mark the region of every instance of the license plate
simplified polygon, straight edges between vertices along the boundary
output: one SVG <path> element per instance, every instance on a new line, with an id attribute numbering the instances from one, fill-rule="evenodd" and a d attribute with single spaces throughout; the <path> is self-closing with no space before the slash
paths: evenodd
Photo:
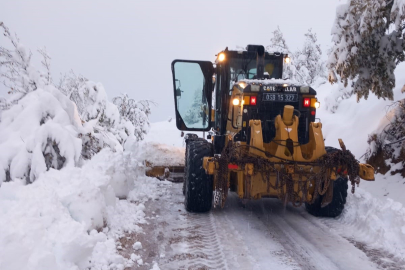
<path id="1" fill-rule="evenodd" d="M 275 93 L 263 93 L 263 101 L 283 102 L 297 102 L 298 100 L 298 96 L 297 94 L 293 94 Z"/>

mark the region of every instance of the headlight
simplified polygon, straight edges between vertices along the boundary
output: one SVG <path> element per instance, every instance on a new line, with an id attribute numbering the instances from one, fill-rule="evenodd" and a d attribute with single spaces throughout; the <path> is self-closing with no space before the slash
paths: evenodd
<path id="1" fill-rule="evenodd" d="M 303 93 L 309 93 L 309 86 L 304 86 L 300 87 L 300 92 Z"/>
<path id="2" fill-rule="evenodd" d="M 218 56 L 219 63 L 220 62 L 221 62 L 225 60 L 225 54 L 224 53 L 220 53 Z"/>
<path id="3" fill-rule="evenodd" d="M 246 89 L 247 84 L 244 82 L 238 82 L 238 85 L 241 87 L 242 91 L 245 87 Z"/>
<path id="4" fill-rule="evenodd" d="M 290 57 L 288 57 L 288 56 L 284 58 L 285 63 L 289 64 L 291 60 Z"/>
<path id="5" fill-rule="evenodd" d="M 232 102 L 234 103 L 232 104 L 236 106 L 239 105 L 240 101 L 238 98 L 234 98 Z"/>

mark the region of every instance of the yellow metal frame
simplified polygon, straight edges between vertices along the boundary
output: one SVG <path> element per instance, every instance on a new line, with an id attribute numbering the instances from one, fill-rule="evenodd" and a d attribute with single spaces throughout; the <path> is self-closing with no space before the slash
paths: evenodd
<path id="1" fill-rule="evenodd" d="M 236 186 L 236 192 L 240 198 L 249 199 L 258 199 L 264 197 L 278 197 L 278 190 L 271 187 L 277 186 L 277 173 L 281 171 L 291 175 L 294 181 L 293 189 L 301 197 L 305 195 L 307 200 L 311 200 L 315 184 L 312 180 L 308 181 L 310 176 L 319 172 L 321 168 L 310 165 L 300 165 L 314 161 L 326 154 L 322 129 L 322 124 L 312 122 L 309 126 L 309 142 L 304 145 L 298 145 L 298 125 L 299 121 L 298 117 L 293 115 L 294 107 L 287 105 L 284 108 L 283 117 L 279 114 L 275 119 L 276 136 L 270 143 L 264 143 L 263 138 L 261 120 L 249 120 L 250 134 L 250 146 L 248 149 L 248 155 L 263 158 L 275 163 L 275 171 L 270 173 L 269 179 L 263 179 L 262 174 L 255 172 L 254 164 L 246 164 L 244 168 L 230 169 L 228 179 L 228 186 Z M 216 176 L 219 166 L 217 162 L 211 157 L 205 157 L 203 161 L 203 167 L 208 175 L 214 175 L 214 187 L 216 180 Z M 360 164 L 359 176 L 365 180 L 374 180 L 374 171 L 373 167 L 367 164 Z M 226 139 L 226 146 L 232 139 L 232 133 L 239 130 L 228 120 L 228 128 L 231 132 Z M 299 181 L 305 181 L 307 185 L 308 194 L 303 194 L 299 186 Z M 229 119 L 235 119 L 236 114 L 241 114 L 243 107 L 243 103 L 237 113 L 230 111 Z M 335 180 L 337 176 L 335 171 L 329 171 L 329 179 Z M 240 96 L 242 100 L 241 93 L 234 90 L 233 96 Z M 291 140 L 293 144 L 288 145 L 287 140 Z M 340 140 L 342 146 L 345 151 L 344 143 Z M 240 142 L 235 142 L 242 145 L 246 143 Z M 296 162 L 301 162 L 301 164 L 294 163 Z M 287 164 L 290 162 L 295 164 Z M 270 154 L 268 157 L 266 153 Z M 231 118 L 233 112 L 233 118 Z"/>

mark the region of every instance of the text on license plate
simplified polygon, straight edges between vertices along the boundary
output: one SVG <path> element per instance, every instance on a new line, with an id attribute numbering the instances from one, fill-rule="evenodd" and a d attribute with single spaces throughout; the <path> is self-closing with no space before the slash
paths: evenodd
<path id="1" fill-rule="evenodd" d="M 283 102 L 297 102 L 298 100 L 298 95 L 296 94 L 291 94 L 273 93 L 263 93 L 263 101 Z"/>

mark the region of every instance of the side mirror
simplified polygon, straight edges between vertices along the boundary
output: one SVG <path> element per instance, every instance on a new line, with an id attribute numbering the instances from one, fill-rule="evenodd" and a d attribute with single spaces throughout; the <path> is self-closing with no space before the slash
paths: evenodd
<path id="1" fill-rule="evenodd" d="M 181 97 L 181 92 L 183 92 L 179 89 L 181 88 L 178 88 L 174 91 L 176 91 L 176 97 Z"/>

